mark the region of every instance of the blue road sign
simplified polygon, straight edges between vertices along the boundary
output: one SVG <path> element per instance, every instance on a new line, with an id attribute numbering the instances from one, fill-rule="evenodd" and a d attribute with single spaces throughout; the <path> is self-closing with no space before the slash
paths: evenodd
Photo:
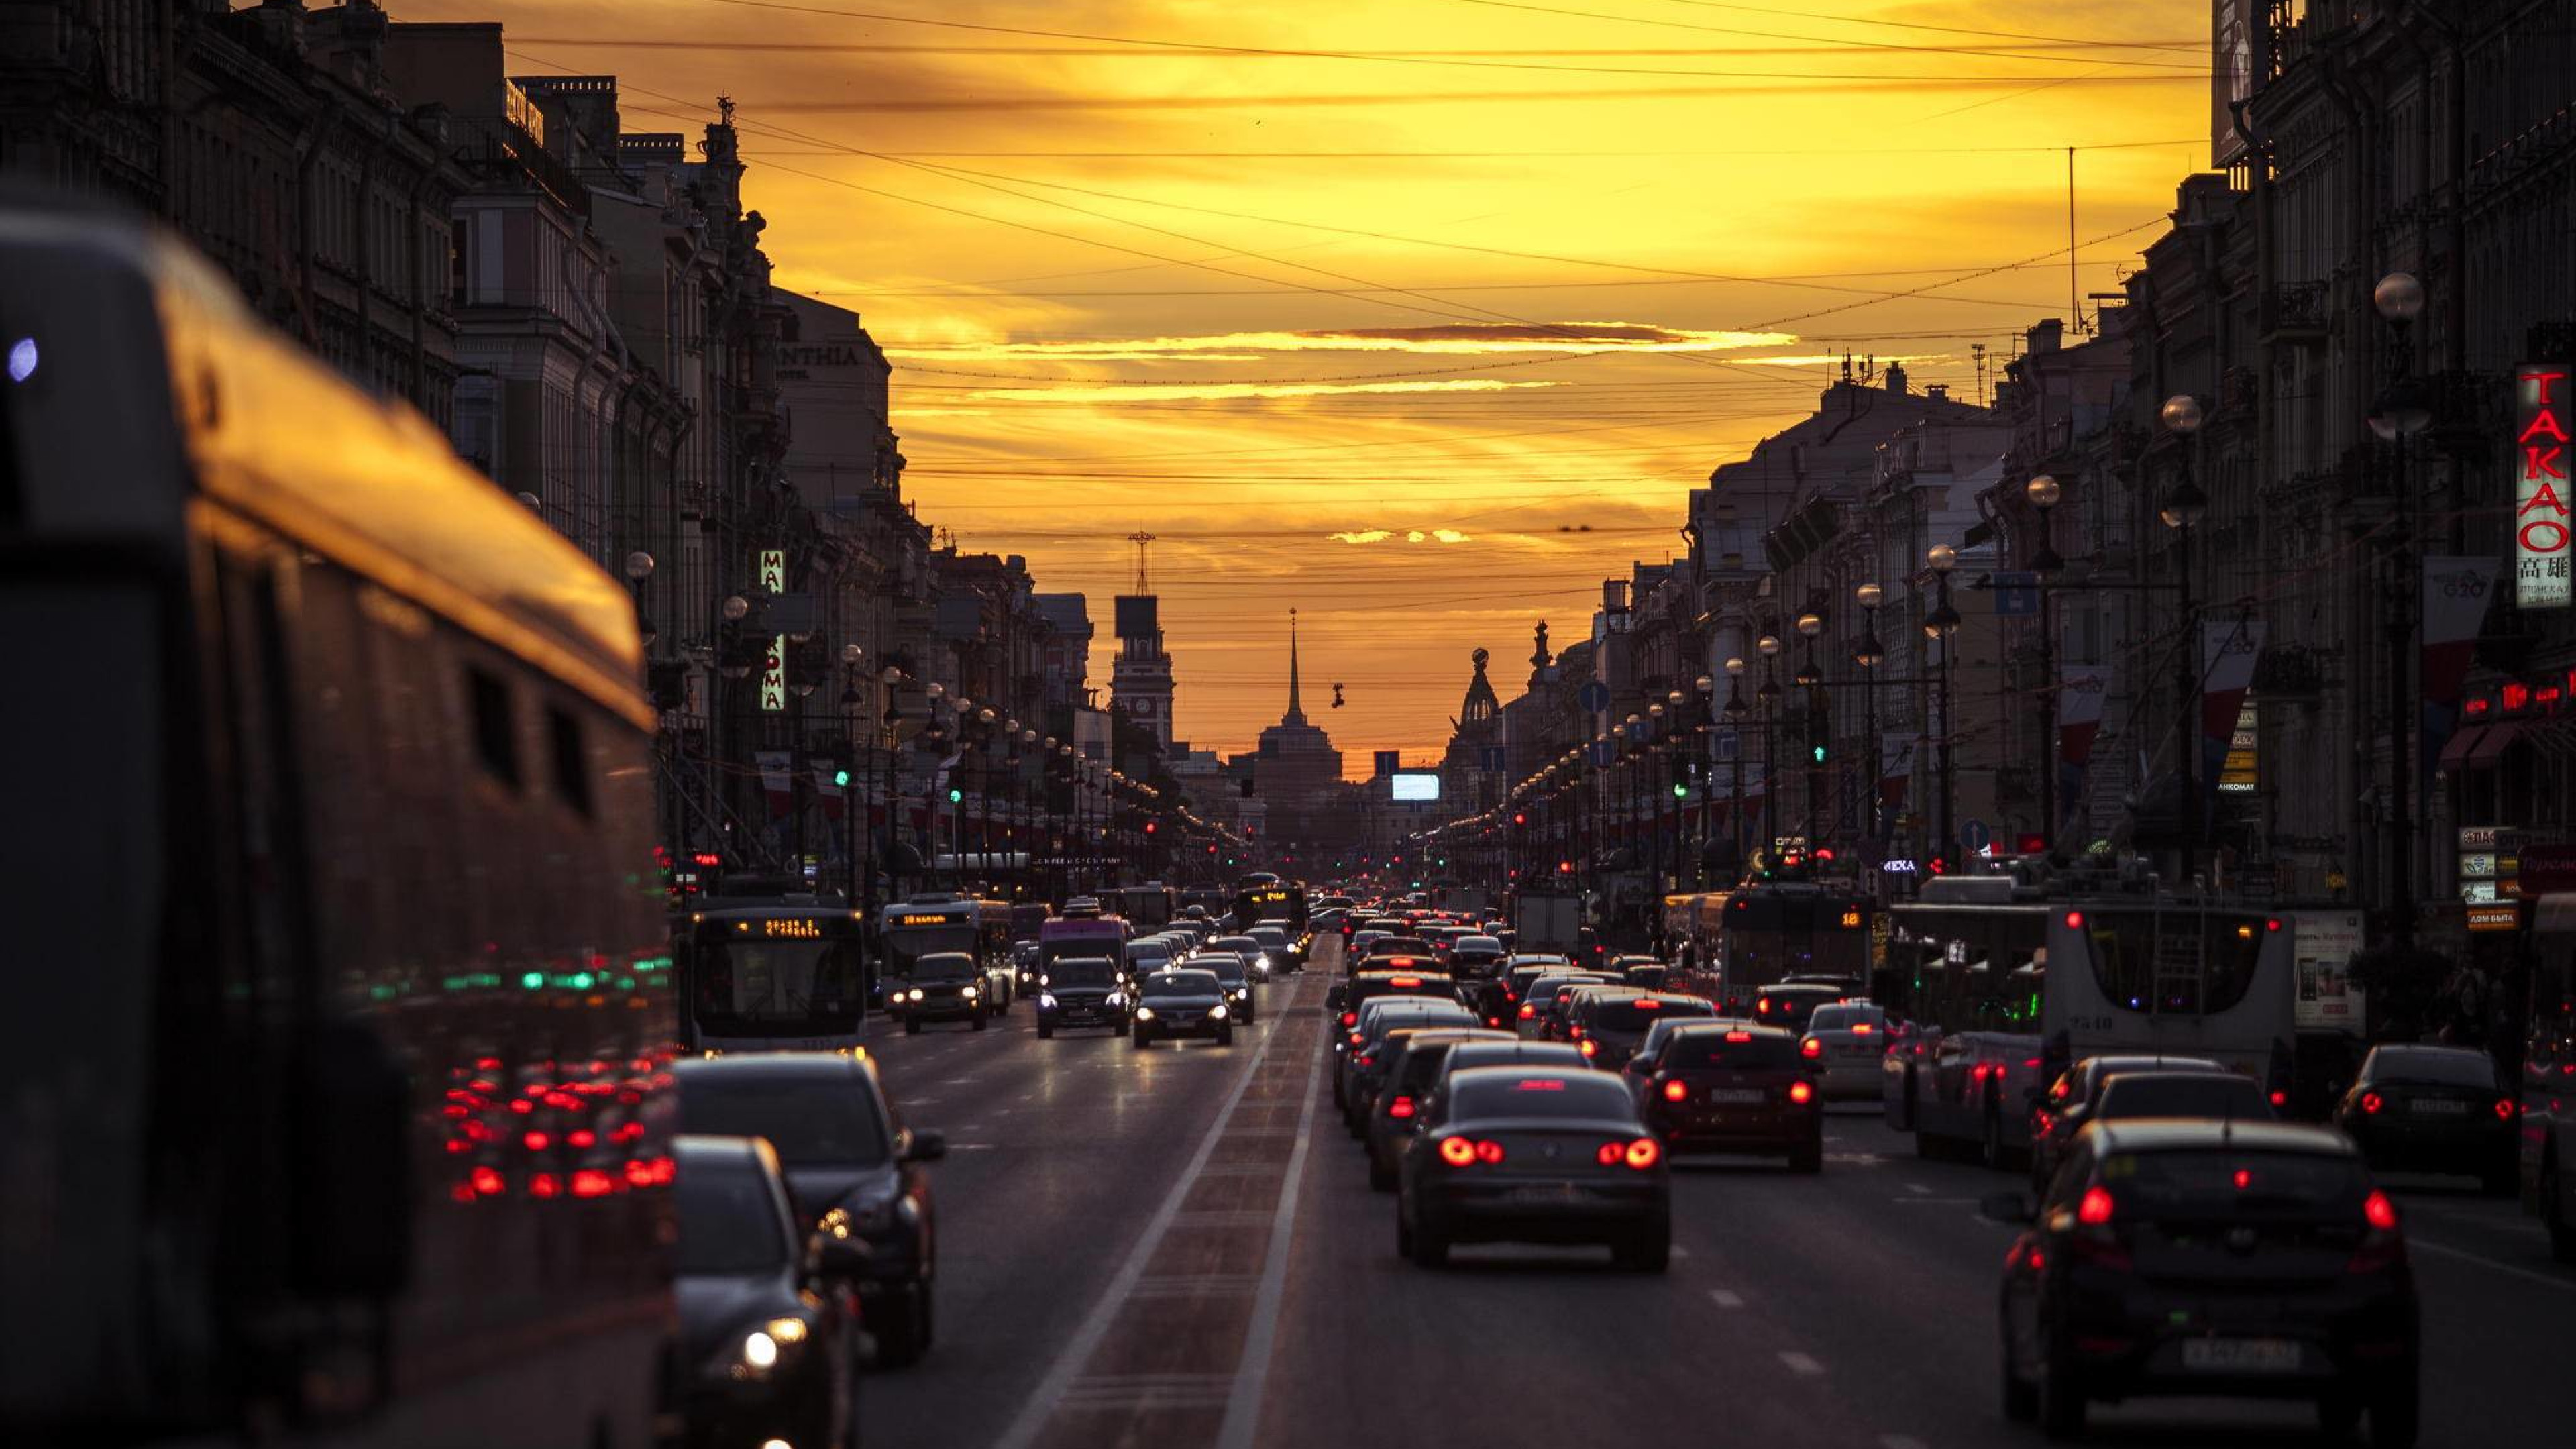
<path id="1" fill-rule="evenodd" d="M 1594 742 L 1587 746 L 1590 761 L 1595 767 L 1607 768 L 1616 761 L 1616 744 L 1612 741 L 1602 740 Z"/>
<path id="2" fill-rule="evenodd" d="M 1606 684 L 1598 680 L 1585 682 L 1578 690 L 1578 705 L 1588 713 L 1600 713 L 1609 709 L 1611 704 L 1611 691 Z"/>
<path id="3" fill-rule="evenodd" d="M 1740 734 L 1735 728 L 1722 728 L 1714 732 L 1714 758 L 1721 762 L 1732 762 L 1740 756 Z"/>
<path id="4" fill-rule="evenodd" d="M 2004 617 L 2034 617 L 2040 614 L 2042 608 L 2039 576 L 2033 571 L 1998 571 L 1991 576 L 1995 595 L 1995 614 Z"/>

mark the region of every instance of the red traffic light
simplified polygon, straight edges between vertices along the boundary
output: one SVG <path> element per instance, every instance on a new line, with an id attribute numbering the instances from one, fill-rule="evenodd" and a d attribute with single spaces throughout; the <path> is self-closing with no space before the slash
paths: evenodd
<path id="1" fill-rule="evenodd" d="M 1814 853 L 1814 859 L 1820 863 L 1831 863 L 1835 858 L 1835 852 L 1829 847 L 1818 847 Z"/>
<path id="2" fill-rule="evenodd" d="M 1527 818 L 1525 812 L 1516 812 L 1513 817 L 1512 823 L 1517 827 L 1527 825 Z"/>
<path id="3" fill-rule="evenodd" d="M 1144 824 L 1144 832 L 1149 835 L 1155 833 L 1157 828 L 1157 822 L 1149 821 Z"/>

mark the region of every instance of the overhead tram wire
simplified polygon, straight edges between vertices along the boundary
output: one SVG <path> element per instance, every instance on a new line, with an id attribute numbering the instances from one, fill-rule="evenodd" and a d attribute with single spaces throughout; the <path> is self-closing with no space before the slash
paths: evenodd
<path id="1" fill-rule="evenodd" d="M 1658 28 L 1722 34 L 1754 34 L 1743 30 L 1675 20 L 1530 3 L 1525 0 L 1453 0 L 1458 4 Z M 2017 32 L 1980 31 L 1950 27 L 1926 26 L 1909 28 L 1935 29 L 1950 33 L 2030 39 L 2041 38 Z M 2149 45 L 2124 46 L 2118 42 L 2106 42 L 2114 46 L 2150 50 L 2170 50 L 2178 54 L 2205 55 L 2193 47 Z M 1794 15 L 1802 18 L 1834 20 L 1852 24 L 1901 22 L 1871 22 L 1842 17 L 1824 17 L 1801 12 L 1767 10 L 1759 13 Z M 1753 7 L 1711 5 L 1706 8 L 1750 11 Z M 2062 44 L 2087 43 L 2069 38 L 2056 42 Z M 2206 75 L 2208 67 L 2205 58 L 2199 68 Z"/>
<path id="2" fill-rule="evenodd" d="M 1720 2 L 1716 0 L 1664 0 L 1669 3 L 1710 9 L 1781 16 L 1863 26 L 1872 26 L 1961 35 L 2050 42 L 2064 44 L 2085 43 L 2195 55 L 2206 54 L 2206 42 L 2170 41 L 2103 41 L 2095 39 L 2080 42 L 2074 37 L 2050 36 L 2024 32 L 1945 25 L 1868 16 L 1856 16 Z"/>

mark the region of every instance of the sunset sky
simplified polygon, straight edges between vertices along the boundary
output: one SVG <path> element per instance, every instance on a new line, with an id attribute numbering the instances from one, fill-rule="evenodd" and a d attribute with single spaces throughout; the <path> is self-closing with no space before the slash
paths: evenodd
<path id="1" fill-rule="evenodd" d="M 619 75 L 628 130 L 697 130 L 730 93 L 780 284 L 856 309 L 895 362 L 895 415 L 919 512 L 970 549 L 1026 553 L 1043 589 L 1090 593 L 1105 685 L 1110 597 L 1133 579 L 1132 531 L 1146 527 L 1178 681 L 1178 728 L 1195 745 L 1241 750 L 1283 708 L 1287 610 L 1301 610 L 1308 709 L 1362 773 L 1373 748 L 1436 755 L 1480 644 L 1494 651 L 1499 692 L 1519 692 L 1533 622 L 1546 618 L 1559 645 L 1584 637 L 1600 580 L 1679 551 L 1687 490 L 1809 407 L 1848 349 L 1972 397 L 1971 344 L 2008 357 L 2023 327 L 2067 310 L 2067 152 L 2075 145 L 2079 291 L 2110 291 L 2208 153 L 2207 3 L 1608 0 L 854 0 L 850 2 L 441 0 L 394 5 L 396 20 L 500 19 L 521 71 Z"/>

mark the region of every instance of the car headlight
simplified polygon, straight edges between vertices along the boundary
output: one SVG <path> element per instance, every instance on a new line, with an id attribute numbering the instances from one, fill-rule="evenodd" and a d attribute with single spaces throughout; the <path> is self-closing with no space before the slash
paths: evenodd
<path id="1" fill-rule="evenodd" d="M 809 1338 L 810 1326 L 801 1318 L 781 1316 L 744 1333 L 733 1345 L 730 1351 L 708 1366 L 711 1371 L 725 1377 L 752 1380 L 766 1379 L 780 1362 Z"/>
<path id="2" fill-rule="evenodd" d="M 962 989 L 962 996 L 966 999 L 975 999 L 979 993 L 976 987 L 969 986 Z"/>
<path id="3" fill-rule="evenodd" d="M 1257 964 L 1263 967 L 1269 967 L 1272 963 L 1272 958 L 1267 952 L 1260 954 L 1257 958 Z"/>
<path id="4" fill-rule="evenodd" d="M 1212 1009 L 1210 1014 L 1212 1019 L 1222 1019 L 1228 1016 L 1228 1007 L 1221 1002 Z"/>
<path id="5" fill-rule="evenodd" d="M 1149 1021 L 1155 1019 L 1155 1014 L 1151 1008 L 1141 1005 L 1136 1008 L 1135 1017 L 1141 1021 Z"/>
<path id="6" fill-rule="evenodd" d="M 1057 998 L 1051 993 L 1041 993 L 1038 1005 L 1051 1009 L 1058 1006 Z"/>
<path id="7" fill-rule="evenodd" d="M 1123 992 L 1114 991 L 1105 998 L 1106 1004 L 1113 1006 L 1125 1006 L 1125 998 Z"/>
<path id="8" fill-rule="evenodd" d="M 912 1001 L 920 1001 L 924 999 L 924 992 L 918 988 L 909 990 L 908 999 Z"/>

